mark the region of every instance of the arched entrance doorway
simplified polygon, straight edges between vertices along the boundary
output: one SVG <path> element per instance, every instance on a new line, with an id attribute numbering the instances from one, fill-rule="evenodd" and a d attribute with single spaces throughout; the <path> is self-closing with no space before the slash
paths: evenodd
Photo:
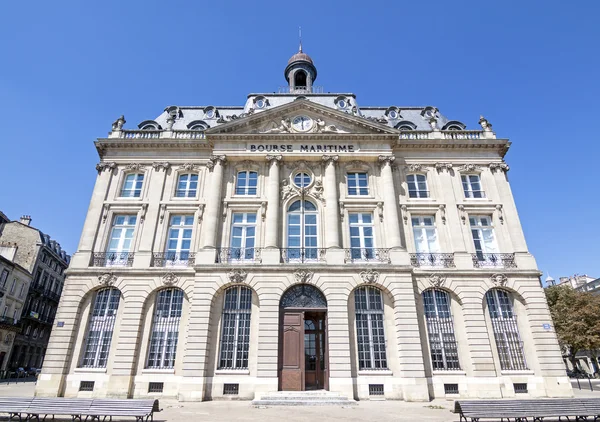
<path id="1" fill-rule="evenodd" d="M 317 287 L 306 284 L 300 284 L 292 287 L 283 294 L 280 303 L 279 382 L 279 389 L 283 391 L 299 391 L 321 389 L 328 389 L 328 353 L 326 320 L 327 306 L 326 298 Z"/>

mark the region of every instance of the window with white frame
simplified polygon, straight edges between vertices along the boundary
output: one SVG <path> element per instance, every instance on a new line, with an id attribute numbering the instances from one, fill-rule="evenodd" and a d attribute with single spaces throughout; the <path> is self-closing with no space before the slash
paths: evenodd
<path id="1" fill-rule="evenodd" d="M 187 265 L 189 261 L 193 228 L 194 216 L 188 215 L 173 215 L 170 219 L 166 252 L 166 261 L 167 265 Z"/>
<path id="2" fill-rule="evenodd" d="M 374 247 L 374 236 L 373 219 L 371 213 L 350 213 L 349 216 L 350 242 L 351 249 L 350 251 L 352 260 L 366 260 L 373 259 L 375 254 Z"/>
<path id="3" fill-rule="evenodd" d="M 453 322 L 450 304 L 450 298 L 448 293 L 440 289 L 429 289 L 422 292 L 430 350 L 431 359 L 433 370 L 460 370 L 458 355 L 457 343 L 455 338 Z"/>
<path id="4" fill-rule="evenodd" d="M 498 250 L 491 216 L 470 216 L 469 219 L 476 254 L 481 259 L 485 258 L 485 254 L 490 254 L 497 253 Z"/>
<path id="5" fill-rule="evenodd" d="M 247 369 L 248 365 L 250 336 L 250 325 L 252 302 L 252 289 L 241 286 L 234 286 L 226 290 L 223 308 L 220 347 L 220 354 L 219 369 Z"/>
<path id="6" fill-rule="evenodd" d="M 115 288 L 107 288 L 97 292 L 95 298 L 91 314 L 89 320 L 84 345 L 83 354 L 80 367 L 97 368 L 102 368 L 106 367 L 110 349 L 114 327 L 120 299 L 120 291 Z"/>
<path id="7" fill-rule="evenodd" d="M 464 193 L 466 198 L 485 198 L 485 192 L 482 190 L 480 176 L 477 174 L 469 174 L 463 175 L 461 177 Z"/>
<path id="8" fill-rule="evenodd" d="M 176 193 L 175 197 L 183 197 L 185 198 L 196 197 L 197 193 L 198 183 L 198 174 L 180 174 L 178 178 Z"/>
<path id="9" fill-rule="evenodd" d="M 369 195 L 368 178 L 368 174 L 365 172 L 348 172 L 347 175 L 347 187 L 349 196 L 362 196 Z"/>
<path id="10" fill-rule="evenodd" d="M 435 224 L 435 218 L 432 216 L 415 216 L 411 218 L 413 228 L 413 232 L 415 244 L 416 253 L 430 254 L 439 253 L 440 250 L 439 245 L 437 232 Z"/>
<path id="11" fill-rule="evenodd" d="M 137 217 L 134 215 L 115 215 L 113 219 L 113 224 L 108 244 L 105 265 L 108 266 L 126 266 L 129 259 L 129 253 L 132 247 L 132 243 Z"/>
<path id="12" fill-rule="evenodd" d="M 236 185 L 235 192 L 236 195 L 257 195 L 257 189 L 258 173 L 255 171 L 247 171 L 241 171 L 237 173 Z"/>
<path id="13" fill-rule="evenodd" d="M 408 192 L 410 198 L 428 198 L 429 194 L 427 182 L 427 178 L 425 174 L 408 174 L 407 177 Z"/>
<path id="14" fill-rule="evenodd" d="M 386 346 L 384 326 L 384 314 L 383 301 L 381 290 L 374 287 L 359 287 L 354 291 L 358 354 L 359 370 L 368 370 L 387 369 Z"/>
<path id="15" fill-rule="evenodd" d="M 168 369 L 174 367 L 176 355 L 180 322 L 182 313 L 183 301 L 183 291 L 177 288 L 161 289 L 157 294 L 148 353 L 147 368 L 162 369 Z"/>
<path id="16" fill-rule="evenodd" d="M 231 233 L 230 252 L 228 256 L 228 260 L 253 260 L 255 252 L 256 218 L 256 213 L 234 213 L 232 216 L 232 224 Z"/>
<path id="17" fill-rule="evenodd" d="M 507 291 L 500 289 L 491 289 L 486 294 L 486 300 L 492 325 L 501 368 L 503 370 L 528 370 L 524 355 L 523 344 L 520 337 L 517 321 L 513 308 L 511 295 Z"/>
<path id="18" fill-rule="evenodd" d="M 140 173 L 138 174 L 134 173 L 126 174 L 122 187 L 120 197 L 140 197 L 141 195 L 144 178 L 144 174 Z"/>
<path id="19" fill-rule="evenodd" d="M 314 261 L 318 260 L 317 209 L 316 205 L 311 202 L 302 199 L 294 202 L 288 207 L 287 224 L 287 261 Z"/>

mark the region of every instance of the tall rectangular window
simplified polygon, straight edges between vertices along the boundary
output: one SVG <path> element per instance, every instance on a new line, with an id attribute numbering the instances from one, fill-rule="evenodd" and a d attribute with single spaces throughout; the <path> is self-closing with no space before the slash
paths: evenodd
<path id="1" fill-rule="evenodd" d="M 173 265 L 187 265 L 189 260 L 193 227 L 194 217 L 189 215 L 175 215 L 170 218 L 169 232 L 168 233 L 166 263 Z"/>
<path id="2" fill-rule="evenodd" d="M 257 182 L 258 176 L 257 172 L 253 171 L 241 171 L 237 173 L 237 176 L 235 194 L 238 195 L 257 195 Z"/>
<path id="3" fill-rule="evenodd" d="M 12 283 L 10 290 L 10 294 L 13 294 L 14 293 L 17 282 L 17 279 L 15 278 Z"/>
<path id="4" fill-rule="evenodd" d="M 222 316 L 219 369 L 244 369 L 248 368 L 249 349 L 250 339 L 250 324 L 252 304 L 252 290 L 246 287 L 240 286 L 236 286 L 226 289 Z"/>
<path id="5" fill-rule="evenodd" d="M 458 351 L 455 337 L 452 317 L 450 305 L 450 297 L 445 291 L 438 289 L 428 289 L 423 292 L 424 307 L 428 334 L 432 364 L 434 370 L 459 370 L 460 368 L 458 357 Z"/>
<path id="6" fill-rule="evenodd" d="M 144 178 L 144 174 L 136 174 L 132 173 L 126 175 L 121 192 L 121 197 L 140 197 L 142 189 Z"/>
<path id="7" fill-rule="evenodd" d="M 256 213 L 234 213 L 232 217 L 231 242 L 230 245 L 231 245 L 229 257 L 230 260 L 253 260 L 255 252 L 256 217 Z"/>
<path id="8" fill-rule="evenodd" d="M 410 198 L 428 198 L 429 194 L 426 175 L 422 174 L 407 174 L 408 193 Z"/>
<path id="9" fill-rule="evenodd" d="M 368 183 L 368 174 L 364 172 L 352 172 L 347 174 L 347 178 L 348 196 L 361 196 L 369 194 Z"/>
<path id="10" fill-rule="evenodd" d="M 197 193 L 198 181 L 198 174 L 181 174 L 178 179 L 176 193 L 175 197 L 196 197 Z"/>
<path id="11" fill-rule="evenodd" d="M 4 269 L 1 274 L 0 277 L 0 287 L 4 288 L 6 286 L 6 282 L 9 274 L 9 271 L 5 269 Z"/>
<path id="12" fill-rule="evenodd" d="M 492 224 L 491 217 L 489 216 L 472 216 L 469 218 L 476 254 L 483 259 L 484 254 L 497 253 L 498 251 L 494 231 Z"/>
<path id="13" fill-rule="evenodd" d="M 183 303 L 183 291 L 179 289 L 165 289 L 158 292 L 157 296 L 150 340 L 147 364 L 147 368 L 173 368 L 175 363 L 178 335 Z"/>
<path id="14" fill-rule="evenodd" d="M 358 354 L 359 370 L 382 369 L 387 369 L 386 347 L 384 327 L 384 313 L 383 302 L 380 290 L 374 287 L 360 287 L 355 290 L 355 308 Z"/>
<path id="15" fill-rule="evenodd" d="M 440 250 L 435 222 L 435 218 L 432 216 L 421 216 L 417 217 L 412 217 L 411 221 L 412 221 L 415 244 L 416 253 L 439 253 Z"/>
<path id="16" fill-rule="evenodd" d="M 482 189 L 481 185 L 480 176 L 476 174 L 470 174 L 468 175 L 462 175 L 461 177 L 464 193 L 466 198 L 485 198 L 485 193 Z"/>
<path id="17" fill-rule="evenodd" d="M 374 259 L 374 234 L 372 217 L 372 213 L 350 213 L 349 216 L 351 255 L 352 260 L 370 259 Z"/>
<path id="18" fill-rule="evenodd" d="M 113 224 L 107 249 L 105 266 L 126 266 L 129 259 L 129 253 L 132 247 L 132 243 L 137 217 L 133 215 L 116 215 L 113 220 Z"/>
<path id="19" fill-rule="evenodd" d="M 120 291 L 115 288 L 108 288 L 99 291 L 96 295 L 89 321 L 86 338 L 84 340 L 84 350 L 80 367 L 90 367 L 105 368 L 107 363 L 120 297 Z"/>

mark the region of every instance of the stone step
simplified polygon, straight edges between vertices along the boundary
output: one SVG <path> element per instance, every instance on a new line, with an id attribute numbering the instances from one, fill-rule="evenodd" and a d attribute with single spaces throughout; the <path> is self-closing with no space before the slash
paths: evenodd
<path id="1" fill-rule="evenodd" d="M 348 401 L 348 398 L 344 396 L 305 396 L 301 395 L 279 396 L 265 395 L 260 398 L 260 400 L 309 400 L 316 401 L 339 400 L 343 400 Z"/>
<path id="2" fill-rule="evenodd" d="M 312 391 L 281 391 L 265 393 L 260 397 L 252 401 L 252 405 L 257 406 L 323 406 L 327 405 L 338 406 L 353 406 L 357 404 L 354 400 L 349 399 L 340 393 L 321 390 L 316 390 Z"/>
<path id="3" fill-rule="evenodd" d="M 329 405 L 336 406 L 354 406 L 358 404 L 355 401 L 346 399 L 344 400 L 337 400 L 333 399 L 327 400 L 322 400 L 298 399 L 296 400 L 256 400 L 252 401 L 252 405 L 257 406 L 325 406 Z"/>

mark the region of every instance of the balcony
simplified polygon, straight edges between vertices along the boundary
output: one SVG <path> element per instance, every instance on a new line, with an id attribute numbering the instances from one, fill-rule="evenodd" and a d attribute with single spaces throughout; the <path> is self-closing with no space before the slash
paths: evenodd
<path id="1" fill-rule="evenodd" d="M 390 249 L 378 248 L 352 248 L 350 249 L 345 249 L 345 262 L 348 263 L 387 263 L 387 264 L 391 263 L 390 255 L 389 253 Z"/>
<path id="2" fill-rule="evenodd" d="M 311 263 L 324 262 L 325 260 L 326 249 L 314 247 L 314 248 L 281 248 L 281 258 L 284 263 Z"/>
<path id="3" fill-rule="evenodd" d="M 30 285 L 30 291 L 34 291 L 40 294 L 43 294 L 44 292 L 44 285 L 43 285 L 40 283 L 34 283 Z"/>
<path id="4" fill-rule="evenodd" d="M 100 253 L 93 253 L 93 267 L 131 267 L 133 262 L 134 257 L 134 253 L 130 252 L 104 252 Z"/>
<path id="5" fill-rule="evenodd" d="M 187 252 L 164 252 L 162 253 L 153 253 L 152 267 L 187 267 L 195 265 L 195 253 Z"/>
<path id="6" fill-rule="evenodd" d="M 262 262 L 261 252 L 261 248 L 247 248 L 235 247 L 233 248 L 218 248 L 217 253 L 216 262 L 222 264 L 237 264 L 258 263 Z"/>
<path id="7" fill-rule="evenodd" d="M 413 267 L 424 268 L 454 268 L 455 266 L 453 253 L 411 253 L 410 256 L 411 264 Z"/>
<path id="8" fill-rule="evenodd" d="M 60 294 L 58 294 L 50 290 L 46 290 L 43 294 L 50 299 L 56 302 L 59 302 L 60 300 Z"/>
<path id="9" fill-rule="evenodd" d="M 515 260 L 515 253 L 477 253 L 473 254 L 472 253 L 473 265 L 476 268 L 517 268 Z"/>
<path id="10" fill-rule="evenodd" d="M 1 316 L 3 317 L 0 317 L 0 327 L 13 331 L 18 331 L 20 330 L 22 325 L 21 322 L 17 321 L 10 317 L 5 316 Z"/>

